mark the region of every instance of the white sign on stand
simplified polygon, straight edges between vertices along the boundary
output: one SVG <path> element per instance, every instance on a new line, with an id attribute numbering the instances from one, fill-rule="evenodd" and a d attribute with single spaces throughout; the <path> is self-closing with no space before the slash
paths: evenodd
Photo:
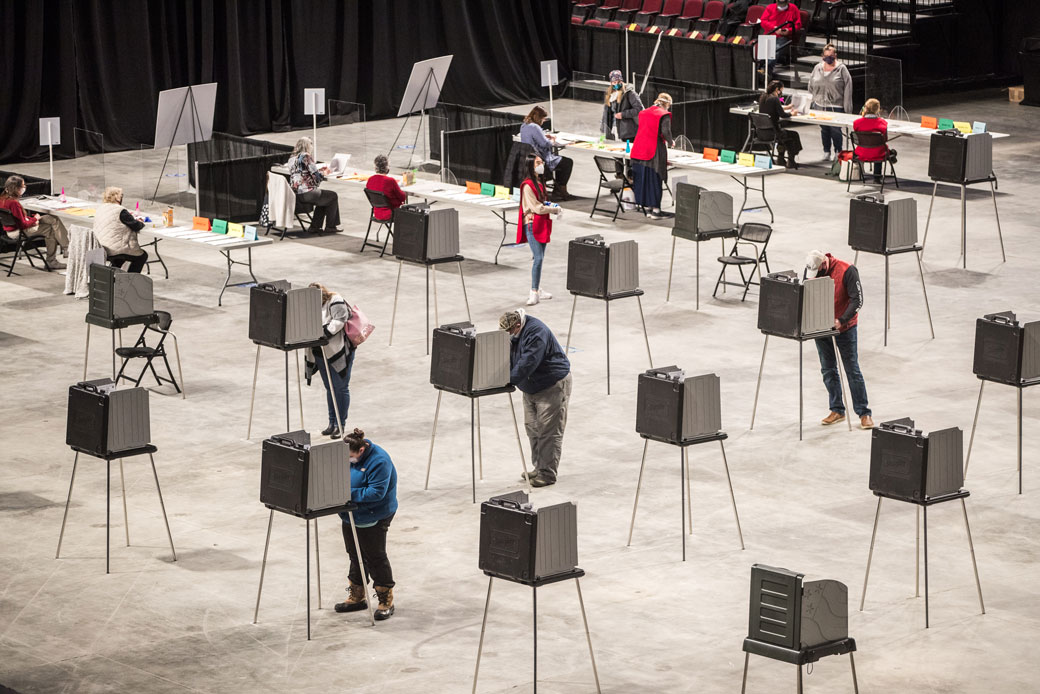
<path id="1" fill-rule="evenodd" d="M 767 34 L 758 37 L 756 45 L 756 60 L 765 60 L 765 82 L 767 87 L 769 79 L 769 67 L 770 61 L 775 61 L 776 57 L 776 35 Z"/>
<path id="2" fill-rule="evenodd" d="M 553 86 L 558 84 L 558 60 L 546 60 L 540 62 L 541 82 L 541 86 L 549 88 L 550 114 L 550 119 L 555 130 L 556 126 L 553 116 Z"/>
<path id="3" fill-rule="evenodd" d="M 46 145 L 48 149 L 51 191 L 52 195 L 54 191 L 53 145 L 60 145 L 60 117 L 39 118 L 39 137 L 41 146 Z"/>
<path id="4" fill-rule="evenodd" d="M 312 139 L 314 145 L 315 155 L 315 160 L 317 160 L 317 140 L 316 136 L 317 124 L 317 116 L 325 114 L 325 88 L 304 88 L 304 115 L 312 115 L 313 119 L 313 124 L 312 128 L 313 132 Z"/>

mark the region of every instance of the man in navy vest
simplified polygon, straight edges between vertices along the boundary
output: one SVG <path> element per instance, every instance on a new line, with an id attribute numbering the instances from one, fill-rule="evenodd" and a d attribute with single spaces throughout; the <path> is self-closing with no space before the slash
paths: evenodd
<path id="1" fill-rule="evenodd" d="M 858 311 L 863 307 L 863 294 L 858 270 L 854 265 L 835 258 L 830 254 L 815 250 L 809 252 L 806 261 L 807 277 L 830 277 L 834 280 L 835 302 L 834 329 L 840 331 L 835 339 L 848 380 L 854 412 L 860 417 L 861 428 L 871 430 L 874 426 L 868 402 L 864 379 L 858 363 L 857 342 Z M 846 416 L 836 355 L 830 338 L 816 339 L 824 382 L 829 394 L 830 411 L 820 424 L 829 425 L 844 421 Z"/>

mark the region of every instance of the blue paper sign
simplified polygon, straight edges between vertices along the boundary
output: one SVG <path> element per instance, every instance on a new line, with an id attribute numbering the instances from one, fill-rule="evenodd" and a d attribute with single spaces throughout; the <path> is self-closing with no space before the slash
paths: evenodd
<path id="1" fill-rule="evenodd" d="M 974 134 L 983 133 L 987 132 L 987 124 L 984 122 L 977 122 L 973 122 L 972 131 Z"/>
<path id="2" fill-rule="evenodd" d="M 772 161 L 768 155 L 755 155 L 755 168 L 768 169 L 772 169 Z"/>
<path id="3" fill-rule="evenodd" d="M 244 229 L 244 238 L 247 240 L 258 240 L 258 236 L 257 227 L 250 225 L 246 225 Z"/>

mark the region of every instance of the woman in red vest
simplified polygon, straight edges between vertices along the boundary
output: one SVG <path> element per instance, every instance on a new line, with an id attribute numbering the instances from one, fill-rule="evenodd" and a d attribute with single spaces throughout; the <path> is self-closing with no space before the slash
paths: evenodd
<path id="1" fill-rule="evenodd" d="M 852 123 L 854 132 L 875 132 L 887 136 L 887 121 L 880 116 L 880 103 L 877 99 L 871 98 L 866 101 L 861 113 L 861 117 Z M 881 183 L 884 161 L 890 152 L 887 144 L 879 147 L 855 147 L 855 156 L 865 162 L 874 162 L 873 169 L 875 183 Z"/>
<path id="2" fill-rule="evenodd" d="M 523 181 L 520 187 L 520 203 L 518 224 L 517 243 L 528 243 L 532 252 L 531 288 L 527 305 L 535 305 L 541 300 L 552 299 L 552 294 L 540 289 L 541 270 L 546 246 L 550 241 L 552 230 L 552 215 L 558 215 L 561 211 L 559 205 L 545 205 L 546 192 L 542 177 L 544 173 L 544 162 L 538 155 L 528 154 L 522 166 Z"/>
<path id="3" fill-rule="evenodd" d="M 649 209 L 649 216 L 653 219 L 662 219 L 668 216 L 661 212 L 662 186 L 667 177 L 667 147 L 673 145 L 670 109 L 673 101 L 668 93 L 660 93 L 652 106 L 640 112 L 638 120 L 638 130 L 630 153 L 634 181 L 633 190 L 636 201 L 645 211 Z"/>

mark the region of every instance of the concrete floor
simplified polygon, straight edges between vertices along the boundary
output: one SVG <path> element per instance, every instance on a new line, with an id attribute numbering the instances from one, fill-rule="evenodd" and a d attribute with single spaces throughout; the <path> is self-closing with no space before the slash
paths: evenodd
<path id="1" fill-rule="evenodd" d="M 320 521 L 322 597 L 310 643 L 305 634 L 304 524 L 285 515 L 275 519 L 259 624 L 251 623 L 268 513 L 257 495 L 261 438 L 283 430 L 282 363 L 272 350 L 263 353 L 252 440 L 245 439 L 254 348 L 247 338 L 247 289 L 231 290 L 216 308 L 223 260 L 210 250 L 163 243 L 172 277 L 155 281 L 156 306 L 173 312 L 182 352 L 188 400 L 158 388 L 150 397 L 156 460 L 179 560 L 171 563 L 151 474 L 142 459 L 125 461 L 132 547 L 127 548 L 114 479 L 111 576 L 104 573 L 104 468 L 97 460 L 81 460 L 61 560 L 54 553 L 73 457 L 64 443 L 66 391 L 81 375 L 85 303 L 61 294 L 63 277 L 29 270 L 0 282 L 3 465 L 0 474 L 0 682 L 21 692 L 184 691 L 401 692 L 470 690 L 487 580 L 477 568 L 478 507 L 470 503 L 468 407 L 461 397 L 444 398 L 430 490 L 422 490 L 435 400 L 424 353 L 423 272 L 405 268 L 393 347 L 386 346 L 397 263 L 358 251 L 369 211 L 359 190 L 340 191 L 345 233 L 330 239 L 278 242 L 255 253 L 261 279 L 320 280 L 365 309 L 379 327 L 356 359 L 349 420 L 390 452 L 400 473 L 400 508 L 388 540 L 398 586 L 396 616 L 372 629 L 362 615 L 336 615 L 329 607 L 343 596 L 347 560 L 335 520 Z M 645 314 L 655 363 L 721 375 L 727 451 L 747 549 L 740 550 L 720 457 L 714 446 L 691 448 L 694 529 L 685 564 L 680 559 L 678 451 L 651 444 L 633 544 L 625 547 L 642 441 L 634 431 L 636 375 L 648 365 L 635 304 L 617 302 L 612 323 L 612 394 L 607 397 L 602 304 L 579 300 L 572 341 L 574 388 L 559 484 L 536 492 L 536 503 L 577 502 L 584 595 L 603 692 L 735 692 L 741 679 L 750 565 L 761 562 L 846 582 L 862 692 L 1036 692 L 1040 668 L 1031 644 L 1040 634 L 1036 431 L 1040 402 L 1026 394 L 1025 495 L 1016 494 L 1014 392 L 998 385 L 987 389 L 966 488 L 987 614 L 980 616 L 961 510 L 950 504 L 930 513 L 931 629 L 924 629 L 924 600 L 914 598 L 914 514 L 911 506 L 889 502 L 882 513 L 865 611 L 857 612 L 876 502 L 867 487 L 870 434 L 816 424 L 828 409 L 811 344 L 805 355 L 806 438 L 799 444 L 796 344 L 771 341 L 755 431 L 748 429 L 762 339 L 756 327 L 757 296 L 711 298 L 717 245 L 703 247 L 700 312 L 694 310 L 693 247 L 680 244 L 671 302 L 664 302 L 671 223 L 588 218 L 579 199 L 558 224 L 545 261 L 543 286 L 556 296 L 531 310 L 564 338 L 571 304 L 565 288 L 566 240 L 589 233 L 639 241 Z M 1035 280 L 1040 118 L 995 91 L 909 104 L 912 112 L 983 121 L 1014 136 L 996 144 L 1006 262 L 1002 264 L 988 191 L 970 191 L 967 271 L 958 268 L 958 208 L 953 187 L 936 202 L 925 267 L 936 337 L 930 340 L 916 268 L 906 255 L 892 260 L 892 331 L 882 347 L 883 263 L 878 256 L 859 260 L 867 299 L 860 323 L 860 356 L 876 421 L 910 416 L 926 431 L 954 425 L 970 431 L 979 384 L 970 371 L 975 318 L 1011 308 L 1027 321 L 1040 318 Z M 807 249 L 819 248 L 849 259 L 845 186 L 822 176 L 822 166 L 769 179 L 776 231 L 768 252 L 773 270 L 801 267 Z M 483 330 L 526 298 L 531 254 L 523 247 L 502 250 L 499 266 L 491 263 L 500 228 L 489 213 L 462 214 L 462 249 L 473 319 Z M 594 687 L 574 588 L 562 583 L 540 591 L 539 678 L 542 692 L 592 692 Z M 531 691 L 530 594 L 522 587 L 496 581 L 480 678 L 481 692 Z M 478 483 L 478 499 L 518 488 L 516 443 L 505 397 L 483 405 L 484 480 Z M 390 144 L 399 121 L 368 123 L 364 150 L 357 125 L 319 134 L 319 155 L 354 147 L 364 155 Z M 103 182 L 143 190 L 154 183 L 153 154 L 109 154 Z M 922 226 L 927 207 L 926 142 L 899 140 L 899 173 L 918 202 Z M 749 692 L 794 691 L 795 668 L 756 657 L 751 664 Z M 846 657 L 822 660 L 805 679 L 808 692 L 852 691 Z M 597 121 L 596 105 L 558 99 L 555 106 L 561 128 Z M 440 321 L 466 317 L 455 277 L 440 277 Z M 311 431 L 324 427 L 324 394 L 319 383 L 303 391 L 306 422 Z M 589 198 L 597 180 L 591 160 L 578 157 L 571 191 Z M 96 157 L 60 165 L 67 172 L 99 177 Z M 815 127 L 801 128 L 807 162 L 821 155 Z M 108 372 L 103 338 L 94 341 L 92 377 Z M 691 181 L 737 194 L 736 183 L 706 175 Z M 46 163 L 13 167 L 38 174 Z M 297 132 L 269 136 L 290 143 Z M 757 211 L 744 221 L 769 221 Z"/>

